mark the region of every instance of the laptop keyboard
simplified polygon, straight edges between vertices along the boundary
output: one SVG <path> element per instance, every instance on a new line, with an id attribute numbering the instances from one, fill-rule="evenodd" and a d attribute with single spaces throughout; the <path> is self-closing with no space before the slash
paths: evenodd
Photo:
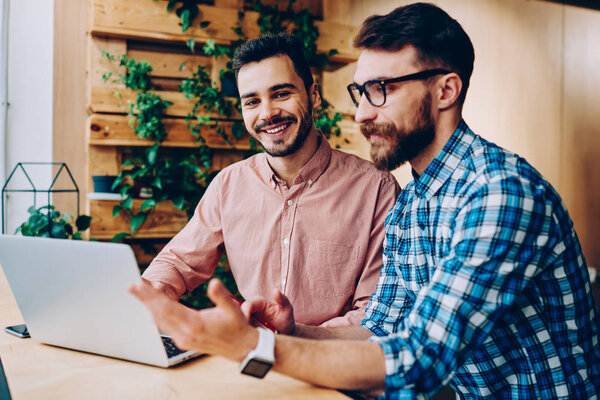
<path id="1" fill-rule="evenodd" d="M 185 352 L 184 350 L 179 349 L 171 339 L 167 337 L 163 336 L 161 336 L 163 343 L 167 353 L 168 358 L 170 358 L 178 355 Z"/>

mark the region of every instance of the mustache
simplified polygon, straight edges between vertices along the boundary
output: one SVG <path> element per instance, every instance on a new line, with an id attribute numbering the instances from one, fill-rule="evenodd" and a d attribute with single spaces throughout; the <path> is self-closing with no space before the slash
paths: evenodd
<path id="1" fill-rule="evenodd" d="M 279 117 L 274 117 L 273 119 L 259 123 L 257 123 L 254 127 L 255 132 L 257 132 L 263 129 L 268 126 L 275 124 L 287 122 L 297 122 L 297 118 L 294 116 L 290 115 L 290 116 Z"/>
<path id="2" fill-rule="evenodd" d="M 384 123 L 378 123 L 368 122 L 360 125 L 360 129 L 362 134 L 368 139 L 372 135 L 376 135 L 386 137 L 390 137 L 394 135 L 396 131 L 396 128 L 394 124 L 390 122 Z"/>

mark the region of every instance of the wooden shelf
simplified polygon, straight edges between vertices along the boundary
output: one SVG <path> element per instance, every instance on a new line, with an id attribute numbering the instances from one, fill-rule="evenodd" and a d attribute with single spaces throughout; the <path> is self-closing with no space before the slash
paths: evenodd
<path id="1" fill-rule="evenodd" d="M 91 27 L 90 31 L 93 35 L 106 36 L 118 38 L 141 38 L 158 41 L 183 43 L 192 37 L 198 42 L 206 42 L 209 38 L 220 44 L 228 44 L 238 39 L 233 29 L 238 22 L 238 10 L 231 8 L 217 7 L 205 5 L 199 5 L 199 15 L 188 32 L 181 32 L 180 22 L 175 13 L 166 13 L 166 1 L 150 2 L 146 0 L 93 0 L 91 11 Z M 333 22 L 315 21 L 321 35 L 317 41 L 318 51 L 327 53 L 331 49 L 337 49 L 339 53 L 330 60 L 334 62 L 350 62 L 356 60 L 359 52 L 351 46 L 350 41 L 357 31 L 356 27 Z M 246 11 L 242 25 L 245 35 L 250 38 L 260 37 L 257 21 L 259 14 L 253 11 Z M 210 25 L 204 29 L 199 27 L 200 21 L 211 21 Z"/>
<path id="2" fill-rule="evenodd" d="M 94 114 L 88 118 L 88 126 L 89 144 L 96 146 L 150 146 L 154 144 L 153 140 L 142 139 L 137 136 L 129 124 L 129 117 L 124 115 Z M 166 139 L 162 142 L 160 146 L 189 148 L 200 147 L 201 143 L 191 134 L 184 119 L 167 118 L 163 119 L 167 135 Z M 209 147 L 217 149 L 230 149 L 249 150 L 250 146 L 248 133 L 237 141 L 232 137 L 228 138 L 231 143 L 227 143 L 223 137 L 218 134 L 215 128 L 202 126 L 200 134 L 204 139 Z M 224 127 L 228 133 L 233 122 L 220 122 L 220 126 Z"/>
<path id="3" fill-rule="evenodd" d="M 170 202 L 160 202 L 149 216 L 143 227 L 134 238 L 171 238 L 184 227 L 188 220 L 186 213 L 178 209 Z M 116 218 L 112 216 L 112 211 L 114 206 L 120 203 L 117 201 L 101 200 L 89 200 L 90 214 L 93 215 L 90 228 L 90 237 L 97 239 L 109 239 L 121 232 L 129 232 L 129 219 L 123 216 L 123 214 Z M 133 211 L 138 212 L 144 199 L 134 199 L 133 206 Z"/>
<path id="4" fill-rule="evenodd" d="M 93 86 L 90 90 L 89 108 L 91 112 L 100 113 L 115 113 L 126 114 L 129 109 L 129 101 L 135 102 L 136 98 L 136 92 L 132 90 L 107 86 L 103 87 Z M 192 100 L 186 99 L 184 93 L 173 91 L 154 91 L 165 100 L 174 103 L 166 109 L 164 114 L 170 116 L 184 117 L 191 113 L 193 106 Z M 216 113 L 205 113 L 203 114 L 215 119 L 224 119 L 228 118 Z M 241 116 L 235 109 L 229 119 L 242 120 Z M 231 98 L 232 102 L 236 99 Z"/>

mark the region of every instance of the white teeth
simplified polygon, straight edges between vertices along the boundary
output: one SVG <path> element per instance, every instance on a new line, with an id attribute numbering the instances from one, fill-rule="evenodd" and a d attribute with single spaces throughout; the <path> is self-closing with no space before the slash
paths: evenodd
<path id="1" fill-rule="evenodd" d="M 268 130 L 264 130 L 268 133 L 271 134 L 277 133 L 287 128 L 288 124 L 285 124 L 273 129 Z"/>

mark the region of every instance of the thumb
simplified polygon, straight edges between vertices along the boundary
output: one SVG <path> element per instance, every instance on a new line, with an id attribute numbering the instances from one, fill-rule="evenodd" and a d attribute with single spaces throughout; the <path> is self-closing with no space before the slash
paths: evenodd
<path id="1" fill-rule="evenodd" d="M 239 306 L 237 302 L 231 297 L 231 294 L 219 279 L 212 279 L 209 283 L 207 289 L 207 294 L 210 300 L 218 307 L 230 310 L 239 310 Z"/>
<path id="2" fill-rule="evenodd" d="M 275 301 L 279 306 L 283 308 L 288 307 L 291 305 L 288 298 L 277 289 L 274 289 L 273 293 L 273 297 Z"/>

